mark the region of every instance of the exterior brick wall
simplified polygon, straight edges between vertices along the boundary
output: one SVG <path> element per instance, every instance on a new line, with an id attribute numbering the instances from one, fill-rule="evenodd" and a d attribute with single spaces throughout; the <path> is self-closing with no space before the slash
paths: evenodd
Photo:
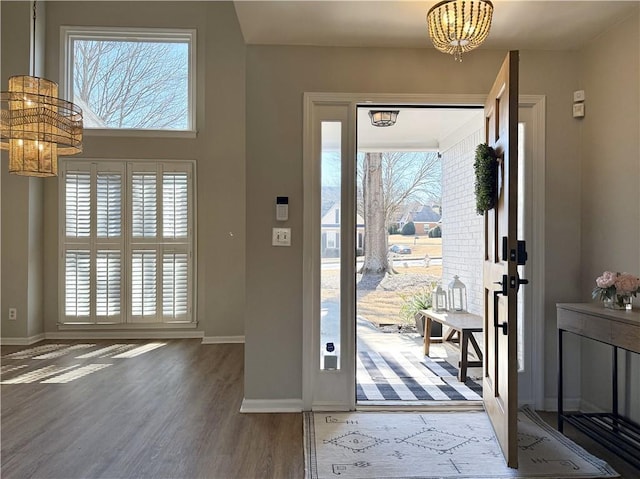
<path id="1" fill-rule="evenodd" d="M 475 176 L 473 166 L 476 146 L 484 141 L 482 128 L 453 144 L 442 151 L 442 246 L 443 264 L 442 285 L 445 290 L 456 274 L 466 286 L 468 310 L 473 313 L 482 315 L 483 309 L 482 286 L 483 228 L 483 217 L 475 212 Z"/>

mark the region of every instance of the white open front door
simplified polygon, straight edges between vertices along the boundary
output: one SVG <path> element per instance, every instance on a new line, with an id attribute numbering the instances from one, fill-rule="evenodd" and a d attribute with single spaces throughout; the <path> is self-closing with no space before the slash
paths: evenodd
<path id="1" fill-rule="evenodd" d="M 526 260 L 526 255 L 519 251 L 517 238 L 518 186 L 518 51 L 512 51 L 507 55 L 485 104 L 485 127 L 487 144 L 495 149 L 499 159 L 498 187 L 498 200 L 495 208 L 485 213 L 484 284 L 485 299 L 484 324 L 485 347 L 483 385 L 484 404 L 509 467 L 518 468 L 517 430 L 518 390 L 517 331 L 517 291 L 519 287 L 518 262 Z"/>
<path id="2" fill-rule="evenodd" d="M 349 130 L 355 127 L 355 105 L 351 102 L 313 102 L 308 96 L 306 107 L 311 113 L 305 120 L 305 149 L 304 182 L 305 194 L 304 217 L 304 290 L 310 297 L 305 298 L 304 315 L 311 320 L 304 322 L 303 331 L 305 348 L 304 355 L 303 401 L 305 410 L 350 410 L 355 408 L 355 363 L 354 359 L 355 339 L 355 237 L 354 233 L 355 221 L 354 191 L 355 185 L 355 133 Z"/>

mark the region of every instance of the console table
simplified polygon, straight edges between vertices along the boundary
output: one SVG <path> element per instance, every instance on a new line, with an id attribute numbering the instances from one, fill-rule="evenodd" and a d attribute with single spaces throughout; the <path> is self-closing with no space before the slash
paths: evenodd
<path id="1" fill-rule="evenodd" d="M 605 309 L 602 305 L 593 303 L 558 303 L 557 307 L 558 353 L 558 430 L 563 433 L 563 425 L 565 421 L 625 459 L 636 467 L 640 467 L 640 425 L 619 414 L 618 407 L 618 348 L 640 354 L 640 314 L 639 310 L 623 311 Z M 563 408 L 563 335 L 567 331 L 612 346 L 612 411 L 608 413 L 595 413 L 565 412 Z"/>

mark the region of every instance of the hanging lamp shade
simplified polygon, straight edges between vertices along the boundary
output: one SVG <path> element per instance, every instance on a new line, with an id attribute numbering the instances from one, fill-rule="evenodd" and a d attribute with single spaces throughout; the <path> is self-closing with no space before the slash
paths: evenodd
<path id="1" fill-rule="evenodd" d="M 58 98 L 58 84 L 52 81 L 32 76 L 23 75 L 10 77 L 8 90 L 0 94 L 0 149 L 9 150 L 9 172 L 20 175 L 42 177 L 57 176 L 58 156 L 76 154 L 82 152 L 82 110 L 73 103 Z"/>
<path id="2" fill-rule="evenodd" d="M 456 60 L 462 61 L 462 54 L 474 49 L 484 42 L 490 31 L 493 13 L 493 4 L 488 0 L 445 0 L 435 5 L 429 10 L 427 15 L 428 31 L 435 48 L 442 52 L 452 54 Z"/>

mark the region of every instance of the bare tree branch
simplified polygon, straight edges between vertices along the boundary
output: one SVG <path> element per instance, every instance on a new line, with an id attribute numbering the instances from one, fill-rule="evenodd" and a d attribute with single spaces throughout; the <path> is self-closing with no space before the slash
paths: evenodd
<path id="1" fill-rule="evenodd" d="M 74 52 L 74 92 L 107 127 L 122 128 L 186 128 L 188 113 L 188 59 L 185 54 L 184 45 L 172 43 L 117 41 L 76 41 Z"/>
<path id="2" fill-rule="evenodd" d="M 434 152 L 386 152 L 376 154 L 368 153 L 358 155 L 356 173 L 358 184 L 357 209 L 358 213 L 366 217 L 365 243 L 365 263 L 361 271 L 378 273 L 390 271 L 386 259 L 387 231 L 395 214 L 411 202 L 423 203 L 440 201 L 441 193 L 441 168 L 439 156 Z M 381 209 L 381 217 L 377 217 L 370 212 L 372 208 Z M 376 172 L 376 182 L 371 182 L 372 167 Z M 381 238 L 366 238 L 372 235 L 383 235 L 385 239 Z M 373 228 L 367 222 L 375 218 Z M 383 228 L 378 223 L 383 219 Z"/>

